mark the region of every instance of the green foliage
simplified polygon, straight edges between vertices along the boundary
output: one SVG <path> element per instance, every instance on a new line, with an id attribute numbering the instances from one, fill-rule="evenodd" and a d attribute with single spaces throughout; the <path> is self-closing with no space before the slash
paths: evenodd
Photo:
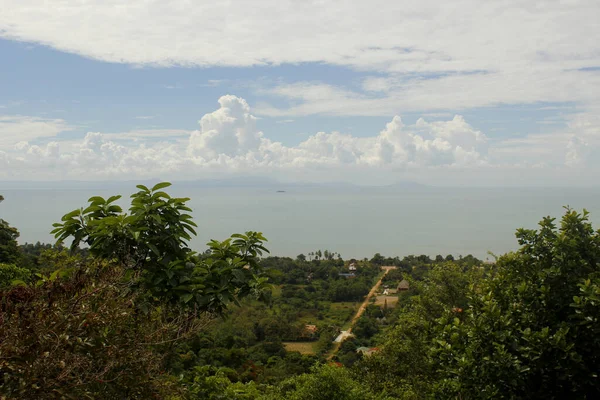
<path id="1" fill-rule="evenodd" d="M 267 250 L 262 244 L 266 240 L 261 233 L 248 232 L 244 235 L 236 234 L 223 242 L 213 240 L 209 243 L 210 251 L 206 257 L 196 257 L 187 244 L 195 232 L 196 225 L 188 213 L 192 210 L 186 206 L 187 198 L 172 198 L 163 190 L 171 184 L 164 182 L 156 185 L 151 189 L 138 184 L 139 191 L 131 196 L 131 205 L 128 213 L 123 213 L 121 207 L 113 203 L 121 196 L 113 196 L 105 200 L 98 196 L 90 198 L 88 207 L 75 210 L 62 217 L 62 223 L 56 223 L 52 232 L 60 243 L 72 237 L 71 249 L 75 250 L 82 243 L 88 244 L 92 256 L 106 260 L 112 260 L 130 270 L 135 279 L 133 288 L 138 287 L 148 294 L 141 304 L 142 309 L 148 309 L 147 304 L 157 301 L 166 301 L 219 313 L 223 312 L 229 302 L 237 302 L 239 298 L 251 295 L 266 299 L 268 291 L 267 279 L 260 276 L 262 271 L 257 259 Z"/>
<path id="2" fill-rule="evenodd" d="M 358 366 L 365 381 L 374 391 L 392 394 L 397 398 L 413 399 L 426 397 L 431 389 L 431 383 L 436 380 L 435 368 L 428 355 L 436 335 L 435 327 L 439 318 L 449 313 L 454 316 L 461 313 L 451 311 L 466 307 L 468 300 L 469 286 L 482 280 L 482 271 L 478 269 L 463 270 L 458 264 L 444 262 L 430 266 L 420 281 L 411 281 L 411 291 L 402 295 L 394 312 L 396 316 L 394 325 L 385 335 L 382 351 L 364 359 Z"/>
<path id="3" fill-rule="evenodd" d="M 600 396 L 598 377 L 600 370 L 600 341 L 597 336 L 600 326 L 598 319 L 598 278 L 600 274 L 600 234 L 593 230 L 585 210 L 582 215 L 568 208 L 558 229 L 550 217 L 541 221 L 539 230 L 518 229 L 517 238 L 522 246 L 519 251 L 498 258 L 498 274 L 474 293 L 470 307 L 462 321 L 446 318 L 432 354 L 437 362 L 441 377 L 438 390 L 449 397 L 459 392 L 470 398 L 512 398 L 519 397 L 552 399 L 573 398 L 596 398 Z"/>
<path id="4" fill-rule="evenodd" d="M 188 375 L 184 384 L 188 387 L 189 398 L 212 400 L 251 400 L 259 398 L 261 394 L 254 382 L 244 383 L 238 382 L 232 383 L 228 375 L 235 371 L 222 368 L 217 368 L 207 366 L 203 367 L 195 367 Z"/>
<path id="5" fill-rule="evenodd" d="M 194 266 L 188 262 L 192 253 L 185 242 L 191 239 L 190 234 L 195 234 L 195 224 L 187 212 L 192 211 L 185 205 L 187 198 L 172 198 L 162 190 L 171 184 L 162 182 L 151 189 L 138 184 L 139 191 L 131 196 L 131 204 L 128 214 L 122 212 L 121 207 L 113 203 L 122 196 L 113 196 L 107 199 L 97 196 L 90 198 L 88 207 L 75 210 L 63 216 L 62 223 L 56 223 L 52 232 L 60 243 L 72 236 L 71 250 L 75 249 L 83 242 L 89 246 L 93 256 L 108 260 L 115 260 L 120 264 L 132 269 L 141 271 L 140 282 L 152 295 L 161 297 L 168 296 L 169 300 L 178 299 L 180 294 L 186 300 L 197 283 L 190 282 Z"/>
<path id="6" fill-rule="evenodd" d="M 0 219 L 0 263 L 4 263 L 11 264 L 18 263 L 20 259 L 20 254 L 18 246 L 17 239 L 19 237 L 19 233 L 17 229 L 9 225 L 7 221 Z"/>
<path id="7" fill-rule="evenodd" d="M 38 281 L 33 285 L 0 290 L 0 395 L 12 398 L 155 398 L 184 395 L 185 387 L 165 376 L 176 351 L 208 324 L 218 314 L 223 315 L 229 303 L 249 296 L 268 301 L 268 284 L 258 260 L 267 250 L 263 245 L 265 238 L 259 233 L 236 234 L 222 242 L 211 240 L 209 251 L 198 258 L 186 245 L 195 228 L 184 199 L 174 199 L 161 190 L 170 185 L 165 182 L 149 189 L 143 186 L 133 195 L 129 212 L 125 213 L 114 203 L 119 196 L 109 198 L 91 197 L 89 207 L 68 213 L 53 231 L 59 243 L 71 237 L 73 254 L 58 249 L 33 249 Z M 4 265 L 2 278 L 7 280 L 30 271 Z M 261 343 L 266 352 L 285 354 L 280 343 Z M 82 258 L 77 250 L 80 243 L 88 245 L 93 259 Z M 238 393 L 235 385 L 226 390 Z"/>
<path id="8" fill-rule="evenodd" d="M 18 286 L 0 293 L 0 395 L 9 398 L 37 399 L 72 398 L 131 398 L 144 399 L 159 395 L 163 390 L 160 381 L 169 344 L 194 332 L 207 321 L 197 314 L 156 308 L 147 315 L 140 314 L 134 306 L 137 296 L 129 291 L 123 269 L 106 266 L 87 265 L 76 268 L 64 268 L 34 286 Z"/>
<path id="9" fill-rule="evenodd" d="M 366 400 L 382 398 L 374 395 L 366 388 L 352 377 L 349 371 L 345 368 L 332 365 L 319 365 L 312 368 L 311 374 L 305 374 L 289 379 L 281 384 L 274 395 L 266 397 L 270 399 L 303 400 Z"/>
<path id="10" fill-rule="evenodd" d="M 27 269 L 18 267 L 14 265 L 10 264 L 4 264 L 0 263 L 0 288 L 4 288 L 10 286 L 14 284 L 25 284 L 29 282 L 31 276 L 31 272 Z"/>
<path id="11" fill-rule="evenodd" d="M 422 281 L 411 283 L 411 296 L 401 304 L 397 325 L 389 332 L 383 352 L 361 362 L 359 366 L 367 383 L 375 390 L 391 393 L 400 398 L 460 398 L 465 399 L 528 398 L 537 399 L 596 398 L 600 396 L 598 381 L 600 358 L 599 322 L 600 234 L 592 229 L 587 212 L 580 214 L 568 208 L 558 228 L 551 217 L 542 219 L 539 230 L 517 230 L 520 250 L 500 257 L 496 266 L 484 270 L 466 257 L 457 262 L 438 264 L 425 274 Z"/>

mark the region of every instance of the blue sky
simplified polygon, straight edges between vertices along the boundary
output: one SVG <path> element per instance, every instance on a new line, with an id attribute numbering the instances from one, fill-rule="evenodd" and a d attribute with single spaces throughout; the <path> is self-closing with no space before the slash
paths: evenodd
<path id="1" fill-rule="evenodd" d="M 596 1 L 575 1 L 568 3 L 518 1 L 494 4 L 462 0 L 447 6 L 434 2 L 319 2 L 267 1 L 193 4 L 182 0 L 113 2 L 63 2 L 59 8 L 41 0 L 1 0 L 4 11 L 0 16 L 0 131 L 0 180 L 127 179 L 154 177 L 181 179 L 257 175 L 286 180 L 340 180 L 370 184 L 412 180 L 434 184 L 481 185 L 523 184 L 528 185 L 569 184 L 592 185 L 598 172 L 600 61 L 597 18 L 600 8 Z"/>

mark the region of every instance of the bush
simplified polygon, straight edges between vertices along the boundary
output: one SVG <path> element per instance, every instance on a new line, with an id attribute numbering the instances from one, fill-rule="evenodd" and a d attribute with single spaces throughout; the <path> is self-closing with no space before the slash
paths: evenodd
<path id="1" fill-rule="evenodd" d="M 31 276 L 31 272 L 27 269 L 18 267 L 12 264 L 0 264 L 0 288 L 4 288 L 12 285 L 15 281 L 25 283 L 29 282 Z"/>

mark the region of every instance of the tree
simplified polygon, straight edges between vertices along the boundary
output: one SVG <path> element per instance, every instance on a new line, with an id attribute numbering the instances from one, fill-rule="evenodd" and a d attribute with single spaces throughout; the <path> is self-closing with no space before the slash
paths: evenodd
<path id="1" fill-rule="evenodd" d="M 592 228 L 586 210 L 581 214 L 568 208 L 558 228 L 553 218 L 547 217 L 541 221 L 539 230 L 518 229 L 517 236 L 521 249 L 498 258 L 496 276 L 474 292 L 468 309 L 462 319 L 448 315 L 439 329 L 436 345 L 431 354 L 433 362 L 439 367 L 440 379 L 436 389 L 439 397 L 479 398 L 526 398 L 535 399 L 600 398 L 598 376 L 600 372 L 600 296 L 600 233 Z"/>
<path id="2" fill-rule="evenodd" d="M 0 218 L 0 263 L 14 264 L 18 262 L 20 258 L 20 254 L 17 239 L 19 237 L 19 233 L 17 229 L 11 226 L 4 220 Z"/>
<path id="3" fill-rule="evenodd" d="M 458 309 L 466 307 L 470 286 L 480 284 L 482 271 L 473 269 L 465 272 L 462 267 L 454 263 L 433 264 L 426 272 L 421 281 L 411 281 L 410 297 L 400 302 L 394 312 L 399 316 L 393 327 L 386 333 L 384 344 L 381 351 L 363 360 L 359 366 L 364 381 L 376 392 L 385 392 L 393 394 L 395 398 L 413 399 L 418 398 L 429 398 L 433 384 L 438 378 L 436 372 L 437 364 L 431 362 L 429 353 L 438 334 L 436 328 L 438 319 L 449 313 L 455 318 Z"/>
<path id="4" fill-rule="evenodd" d="M 380 266 L 381 266 L 385 263 L 385 259 L 380 253 L 376 253 L 370 261 L 370 263 Z"/>
<path id="5" fill-rule="evenodd" d="M 0 263 L 14 263 L 20 259 L 20 253 L 18 247 L 17 238 L 19 237 L 19 233 L 17 229 L 12 227 L 4 220 L 0 218 Z M 4 197 L 0 194 L 0 203 L 4 201 Z"/>
<path id="6" fill-rule="evenodd" d="M 0 289 L 10 286 L 16 283 L 22 284 L 28 282 L 31 276 L 31 271 L 25 268 L 20 267 L 10 264 L 4 264 L 0 263 Z"/>
<path id="7" fill-rule="evenodd" d="M 113 196 L 107 199 L 98 196 L 90 198 L 88 207 L 75 210 L 63 216 L 62 223 L 55 223 L 53 232 L 59 244 L 68 238 L 72 238 L 71 249 L 76 249 L 81 242 L 88 244 L 93 256 L 118 262 L 137 276 L 137 284 L 149 294 L 146 301 L 157 299 L 177 303 L 195 305 L 211 311 L 222 312 L 227 303 L 248 295 L 265 296 L 267 287 L 265 278 L 261 277 L 262 269 L 258 261 L 263 252 L 269 252 L 262 244 L 266 240 L 261 233 L 247 231 L 245 235 L 237 234 L 222 242 L 213 240 L 209 242 L 210 256 L 198 258 L 186 244 L 195 233 L 195 225 L 190 214 L 191 209 L 185 205 L 189 198 L 173 198 L 161 189 L 169 187 L 171 183 L 163 182 L 150 189 L 142 185 L 137 186 L 139 192 L 133 193 L 129 213 L 124 213 L 120 206 L 113 204 L 122 196 Z"/>
<path id="8" fill-rule="evenodd" d="M 263 245 L 264 237 L 259 233 L 236 234 L 222 242 L 210 241 L 210 254 L 198 257 L 186 246 L 194 225 L 183 199 L 173 199 L 161 190 L 169 185 L 164 183 L 150 189 L 140 186 L 140 191 L 134 195 L 129 213 L 124 213 L 114 202 L 118 196 L 106 199 L 91 197 L 89 206 L 65 215 L 54 231 L 59 241 L 73 237 L 72 249 L 82 242 L 89 245 L 93 259 L 83 260 L 56 254 L 54 270 L 50 275 L 40 274 L 40 280 L 33 285 L 0 290 L 0 398 L 129 398 L 134 399 L 163 398 L 176 395 L 183 390 L 165 376 L 176 345 L 196 335 L 215 317 L 223 314 L 229 304 L 252 294 L 266 300 L 268 287 L 257 260 L 266 250 Z"/>
<path id="9" fill-rule="evenodd" d="M 310 374 L 304 374 L 290 379 L 282 383 L 274 395 L 265 397 L 269 399 L 308 400 L 367 400 L 377 398 L 362 385 L 354 379 L 346 368 L 329 365 L 318 365 L 313 367 Z"/>

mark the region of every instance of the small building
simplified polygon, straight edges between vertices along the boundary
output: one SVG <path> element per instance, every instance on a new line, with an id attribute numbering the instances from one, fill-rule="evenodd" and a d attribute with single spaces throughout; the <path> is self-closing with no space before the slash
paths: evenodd
<path id="1" fill-rule="evenodd" d="M 339 273 L 339 277 L 340 276 L 344 277 L 348 279 L 350 278 L 354 278 L 356 276 L 355 273 Z"/>
<path id="2" fill-rule="evenodd" d="M 387 295 L 385 296 L 389 295 L 389 291 L 387 288 L 383 291 L 383 295 Z"/>
<path id="3" fill-rule="evenodd" d="M 398 292 L 403 291 L 409 290 L 410 289 L 410 285 L 408 281 L 403 279 L 400 283 L 399 283 L 397 288 Z"/>
<path id="4" fill-rule="evenodd" d="M 380 350 L 376 347 L 371 348 L 365 347 L 358 347 L 356 350 L 356 352 L 361 354 L 364 356 L 370 356 L 374 353 Z"/>
<path id="5" fill-rule="evenodd" d="M 349 264 L 348 270 L 351 271 L 356 271 L 357 269 L 356 264 L 354 263 L 350 263 L 352 264 Z"/>

